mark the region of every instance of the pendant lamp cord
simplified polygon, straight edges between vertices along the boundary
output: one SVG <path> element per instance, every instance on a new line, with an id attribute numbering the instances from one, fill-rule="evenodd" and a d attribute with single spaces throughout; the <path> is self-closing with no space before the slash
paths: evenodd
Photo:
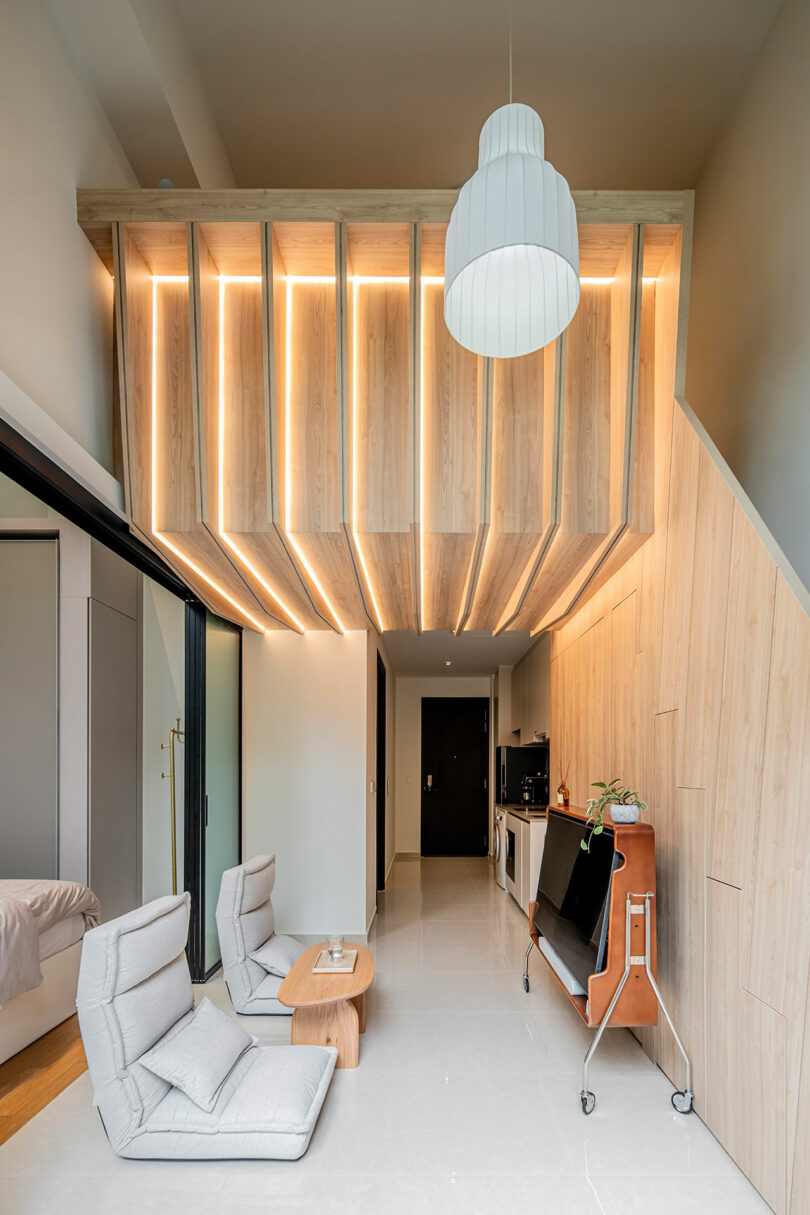
<path id="1" fill-rule="evenodd" d="M 512 58 L 512 6 L 511 1 L 507 4 L 508 18 L 508 63 L 509 85 L 509 104 L 512 104 L 513 90 L 512 83 L 513 79 Z"/>

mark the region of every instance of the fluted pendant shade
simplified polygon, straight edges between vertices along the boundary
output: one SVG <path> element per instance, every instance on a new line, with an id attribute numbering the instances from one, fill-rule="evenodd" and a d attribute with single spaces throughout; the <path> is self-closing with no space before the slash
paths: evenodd
<path id="1" fill-rule="evenodd" d="M 464 347 L 485 357 L 515 357 L 537 350 L 556 338 L 571 322 L 580 298 L 578 242 L 575 207 L 566 181 L 544 158 L 543 124 L 534 109 L 518 103 L 502 106 L 486 120 L 479 139 L 479 168 L 461 189 L 446 234 L 444 318 L 451 335 Z"/>

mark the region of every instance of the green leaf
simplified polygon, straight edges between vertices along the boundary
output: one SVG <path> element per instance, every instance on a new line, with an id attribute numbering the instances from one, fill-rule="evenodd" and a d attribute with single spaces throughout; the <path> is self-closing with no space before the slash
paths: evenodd
<path id="1" fill-rule="evenodd" d="M 600 823 L 594 827 L 593 832 L 594 836 L 599 834 L 602 833 L 603 829 L 603 825 L 604 824 Z"/>
<path id="2" fill-rule="evenodd" d="M 587 843 L 583 840 L 580 841 L 580 846 L 583 851 L 588 851 Z"/>

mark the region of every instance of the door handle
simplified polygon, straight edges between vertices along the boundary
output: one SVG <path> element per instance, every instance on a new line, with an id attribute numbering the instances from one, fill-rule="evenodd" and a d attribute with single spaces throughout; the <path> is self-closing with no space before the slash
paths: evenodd
<path id="1" fill-rule="evenodd" d="M 432 774 L 428 774 L 426 778 L 426 784 L 424 787 L 424 791 L 429 794 L 436 791 L 435 787 L 433 784 L 433 778 Z"/>

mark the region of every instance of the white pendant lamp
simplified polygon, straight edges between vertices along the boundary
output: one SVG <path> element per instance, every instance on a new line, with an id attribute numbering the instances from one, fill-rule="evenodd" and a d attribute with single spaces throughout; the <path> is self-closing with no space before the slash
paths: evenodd
<path id="1" fill-rule="evenodd" d="M 452 212 L 446 236 L 444 317 L 450 334 L 464 347 L 486 357 L 506 358 L 524 355 L 550 343 L 570 324 L 580 299 L 578 240 L 575 208 L 567 182 L 544 158 L 544 131 L 539 115 L 529 106 L 512 102 L 496 110 L 483 125 L 479 142 L 479 168 L 462 188 Z"/>

